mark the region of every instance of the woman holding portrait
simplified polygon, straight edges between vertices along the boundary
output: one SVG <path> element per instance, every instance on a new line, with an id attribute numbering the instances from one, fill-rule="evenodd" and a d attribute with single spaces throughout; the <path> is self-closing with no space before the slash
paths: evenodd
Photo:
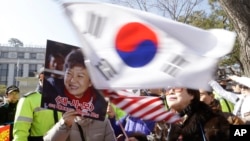
<path id="1" fill-rule="evenodd" d="M 90 77 L 84 62 L 84 56 L 81 50 L 77 49 L 78 50 L 72 50 L 67 56 L 65 60 L 64 68 L 65 74 L 63 82 L 62 91 L 54 91 L 58 94 L 54 101 L 61 106 L 67 106 L 68 108 L 64 114 L 62 118 L 44 137 L 45 141 L 82 141 L 82 140 L 89 141 L 112 141 L 116 140 L 113 130 L 109 122 L 105 117 L 107 105 L 107 103 L 105 100 L 92 85 Z M 62 99 L 65 97 L 67 99 Z M 60 99 L 61 101 L 57 101 Z"/>

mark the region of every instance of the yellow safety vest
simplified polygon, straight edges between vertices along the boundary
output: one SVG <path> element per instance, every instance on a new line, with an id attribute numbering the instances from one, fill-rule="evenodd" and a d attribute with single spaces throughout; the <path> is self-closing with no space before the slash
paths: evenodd
<path id="1" fill-rule="evenodd" d="M 232 113 L 234 109 L 234 104 L 229 101 L 225 99 L 215 92 L 213 92 L 215 97 L 215 99 L 217 99 L 220 103 L 222 111 L 223 112 L 227 112 Z"/>
<path id="2" fill-rule="evenodd" d="M 53 110 L 41 108 L 41 101 L 42 95 L 38 92 L 34 92 L 27 94 L 19 100 L 17 107 L 14 124 L 13 130 L 13 134 L 14 138 L 13 141 L 28 141 L 28 137 L 41 137 L 51 128 L 52 128 L 55 123 L 55 121 L 54 117 L 57 116 L 58 120 L 62 117 L 62 113 L 60 112 L 54 112 Z"/>

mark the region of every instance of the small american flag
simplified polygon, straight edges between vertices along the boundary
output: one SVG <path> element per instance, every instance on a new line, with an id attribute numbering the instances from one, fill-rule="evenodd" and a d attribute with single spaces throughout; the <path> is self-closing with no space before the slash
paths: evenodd
<path id="1" fill-rule="evenodd" d="M 160 121 L 164 121 L 168 123 L 171 123 L 179 121 L 180 119 L 179 115 L 173 112 L 166 109 L 162 100 L 160 97 L 140 96 L 136 96 L 131 93 L 132 92 L 124 91 L 115 91 L 109 92 L 111 91 L 106 91 L 105 90 L 104 95 L 109 98 L 109 100 L 119 108 L 120 108 L 129 114 L 134 117 L 137 117 L 146 120 Z"/>

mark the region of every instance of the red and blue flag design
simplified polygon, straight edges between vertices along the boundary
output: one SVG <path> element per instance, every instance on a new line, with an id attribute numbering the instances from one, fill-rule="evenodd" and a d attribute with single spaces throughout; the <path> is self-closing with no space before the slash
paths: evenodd
<path id="1" fill-rule="evenodd" d="M 65 3 L 64 7 L 78 34 L 82 44 L 82 49 L 85 55 L 85 63 L 91 76 L 91 80 L 97 89 L 113 89 L 117 90 L 132 89 L 144 89 L 165 88 L 170 86 L 177 87 L 189 87 L 187 88 L 210 90 L 208 83 L 213 78 L 219 59 L 223 56 L 227 54 L 232 50 L 235 39 L 235 33 L 222 29 L 215 29 L 205 30 L 182 23 L 178 22 L 150 13 L 107 3 L 89 2 L 83 2 L 81 3 Z"/>

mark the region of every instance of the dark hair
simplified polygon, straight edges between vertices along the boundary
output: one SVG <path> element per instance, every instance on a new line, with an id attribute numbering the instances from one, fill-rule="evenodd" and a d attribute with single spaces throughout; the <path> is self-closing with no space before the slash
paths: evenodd
<path id="1" fill-rule="evenodd" d="M 12 85 L 8 87 L 7 86 L 5 94 L 7 95 L 12 92 L 15 91 L 20 92 L 19 88 L 17 86 L 13 85 Z"/>
<path id="2" fill-rule="evenodd" d="M 206 91 L 208 95 L 213 95 L 213 92 L 211 91 Z"/>
<path id="3" fill-rule="evenodd" d="M 56 58 L 60 58 L 64 59 L 64 56 L 60 53 L 53 53 L 49 55 L 49 60 L 51 60 L 51 58 L 54 58 L 52 57 Z"/>
<path id="4" fill-rule="evenodd" d="M 188 94 L 194 96 L 194 99 L 192 100 L 193 104 L 195 102 L 199 102 L 200 100 L 200 94 L 199 90 L 187 88 L 187 90 Z"/>
<path id="5" fill-rule="evenodd" d="M 64 70 L 66 70 L 68 68 L 72 68 L 76 66 L 81 66 L 85 68 L 86 68 L 84 60 L 84 57 L 83 53 L 81 49 L 75 49 L 77 50 L 72 50 L 66 57 L 64 66 Z"/>
<path id="6" fill-rule="evenodd" d="M 200 102 L 200 94 L 199 90 L 187 88 L 187 90 L 186 88 L 188 94 L 194 96 L 194 98 L 192 99 L 190 104 L 179 113 L 181 117 L 185 115 L 185 114 L 189 115 L 192 114 L 193 110 L 196 111 L 193 109 L 201 108 L 198 106 Z"/>
<path id="7" fill-rule="evenodd" d="M 139 132 L 135 132 L 131 134 L 130 133 L 129 137 L 133 137 L 137 139 L 139 141 L 148 141 L 147 136 L 144 134 Z"/>

